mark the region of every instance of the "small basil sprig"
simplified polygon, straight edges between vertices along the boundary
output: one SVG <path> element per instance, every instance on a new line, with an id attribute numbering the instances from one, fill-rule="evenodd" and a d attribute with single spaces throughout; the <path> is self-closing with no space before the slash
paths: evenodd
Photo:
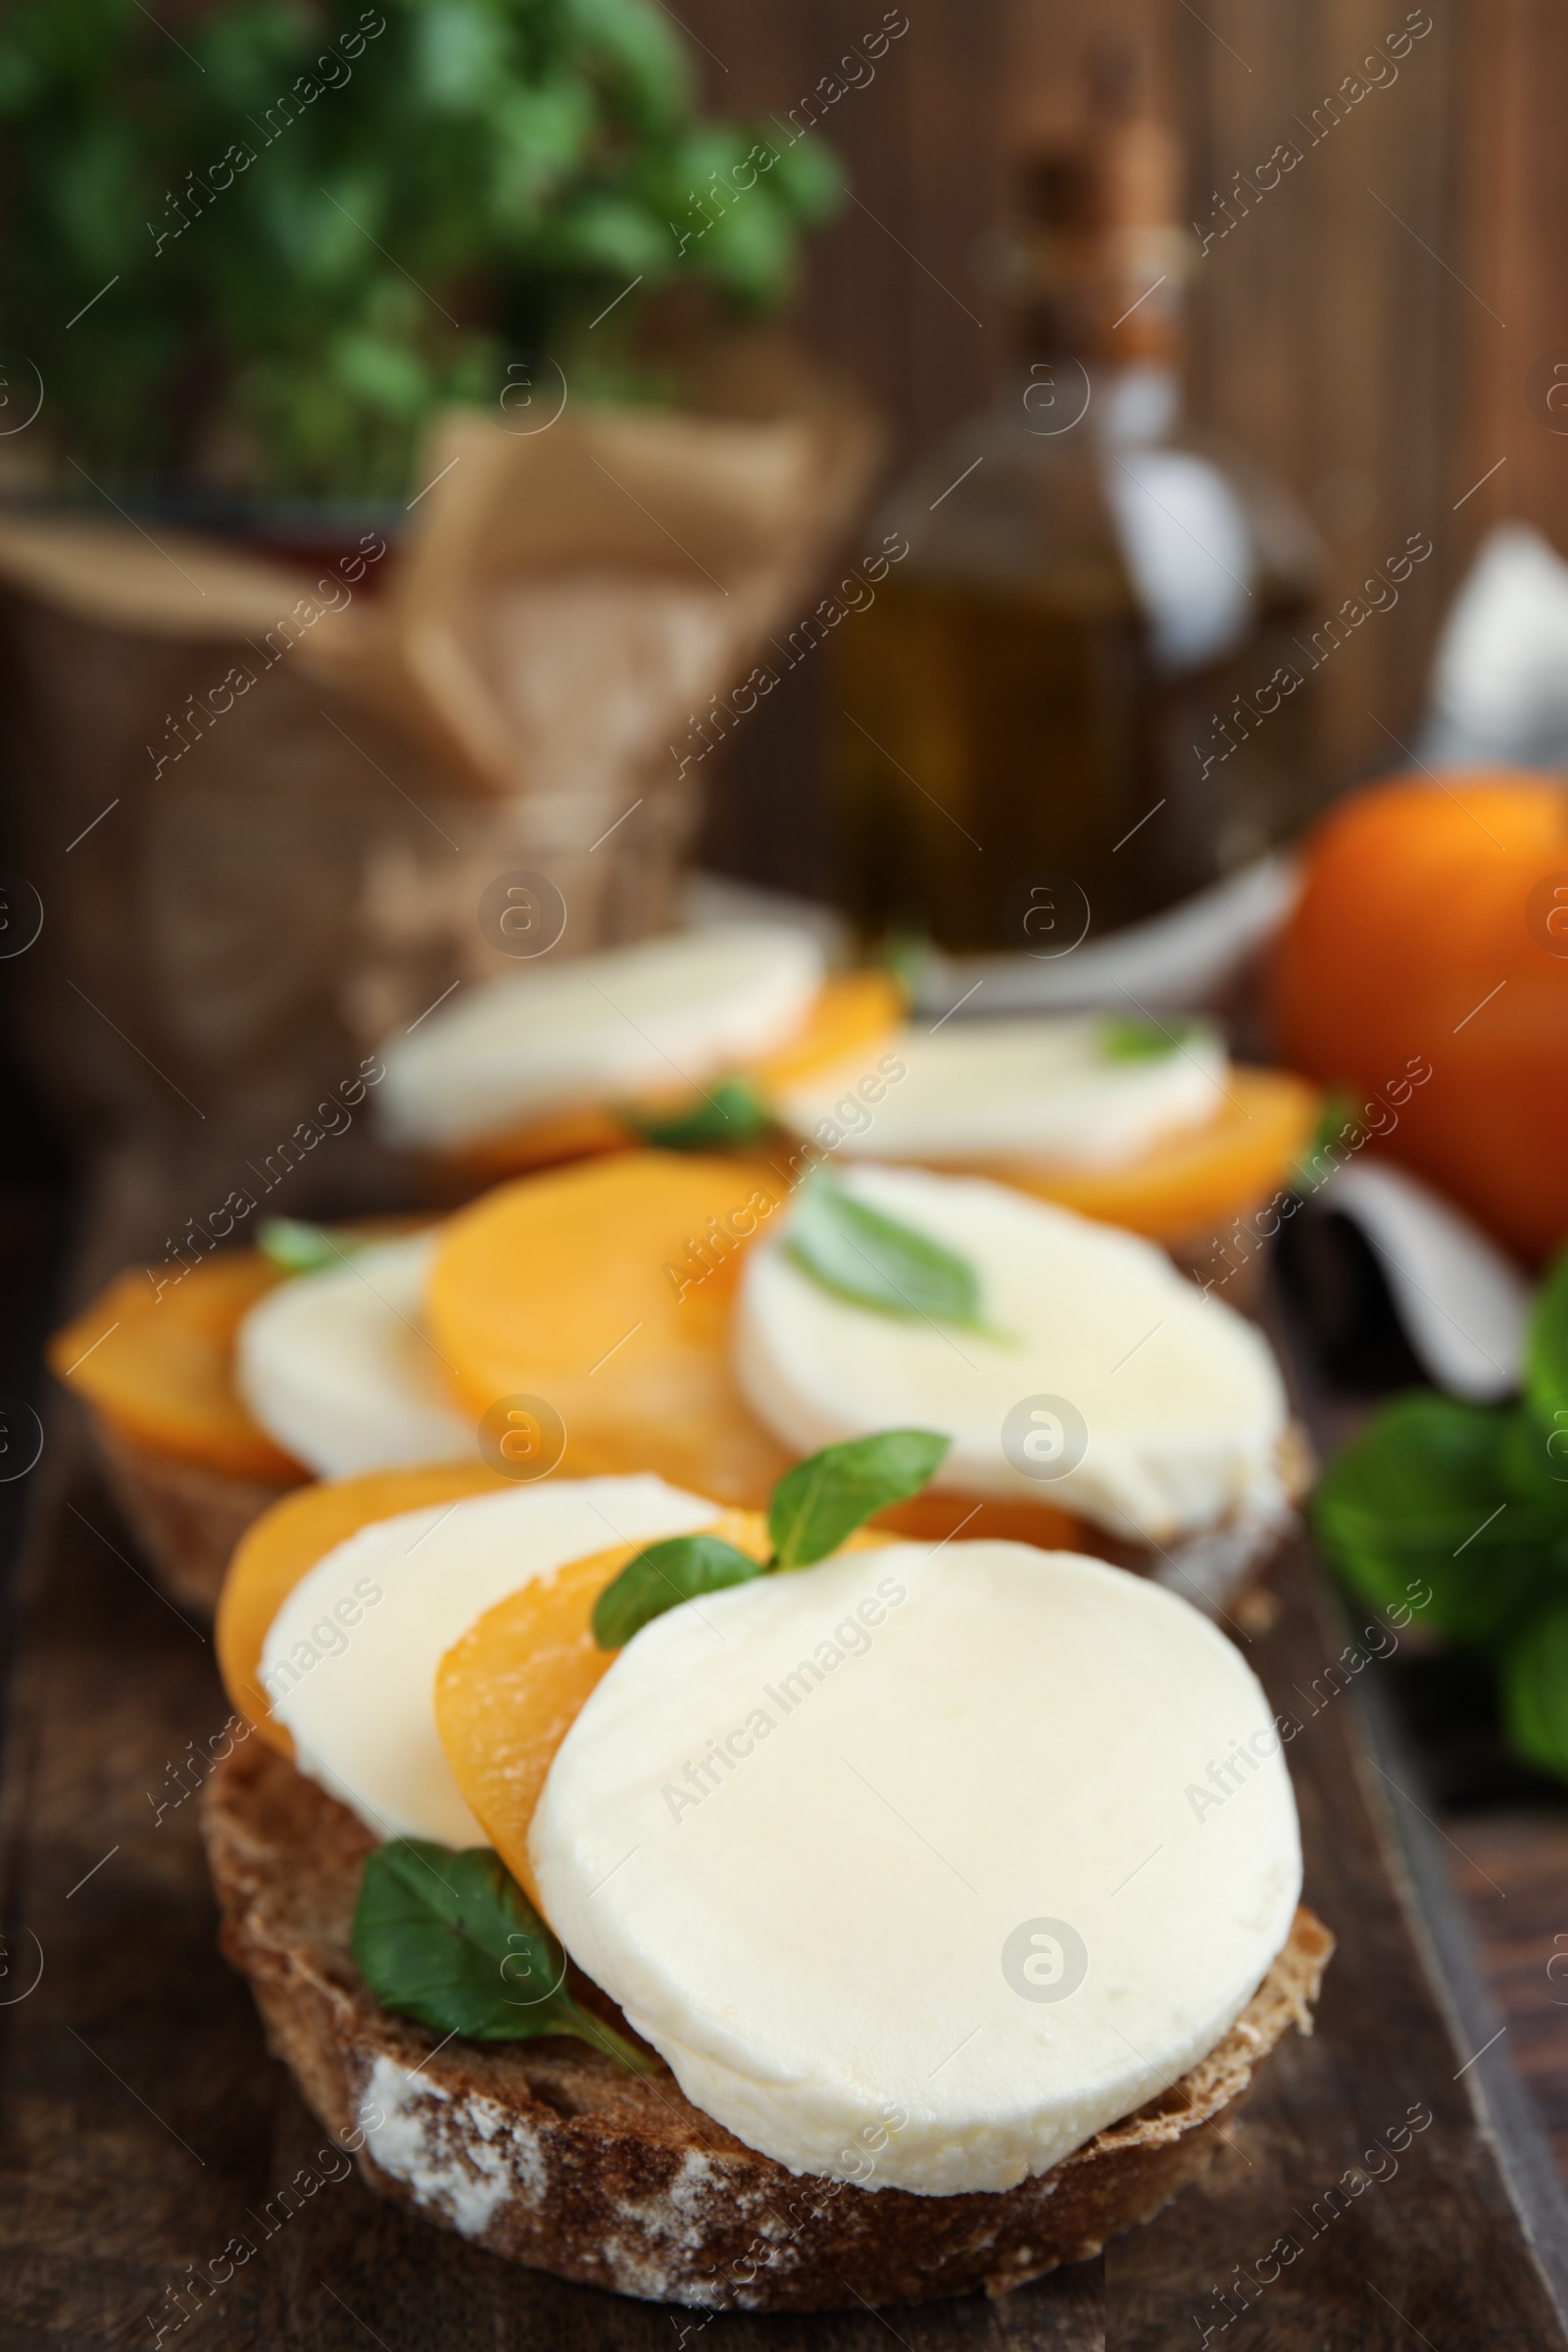
<path id="1" fill-rule="evenodd" d="M 593 1638 L 602 1649 L 622 1648 L 643 1626 L 680 1603 L 768 1573 L 812 1565 L 833 1551 L 875 1511 L 917 1493 L 937 1470 L 952 1442 L 946 1436 L 917 1429 L 881 1432 L 824 1449 L 787 1471 L 775 1488 L 769 1510 L 770 1558 L 761 1562 L 711 1534 L 666 1539 L 639 1552 L 600 1595 L 592 1615 Z"/>
<path id="2" fill-rule="evenodd" d="M 824 1289 L 854 1304 L 885 1315 L 952 1323 L 994 1339 L 1003 1337 L 983 1324 L 980 1281 L 967 1261 L 932 1238 L 888 1216 L 818 1173 L 803 1189 L 782 1245 L 786 1255 Z"/>
<path id="3" fill-rule="evenodd" d="M 276 1216 L 264 1221 L 257 1231 L 257 1248 L 287 1275 L 295 1276 L 321 1271 L 344 1264 L 364 1244 L 344 1241 L 317 1223 Z"/>
<path id="4" fill-rule="evenodd" d="M 628 1106 L 620 1114 L 633 1132 L 648 1146 L 672 1151 L 703 1152 L 729 1148 L 755 1141 L 773 1125 L 773 1116 L 755 1087 L 748 1080 L 734 1077 L 718 1081 L 703 1100 L 685 1111 L 666 1117 L 652 1116 Z"/>
<path id="5" fill-rule="evenodd" d="M 1100 1022 L 1096 1040 L 1102 1058 L 1117 1062 L 1139 1062 L 1168 1058 L 1200 1034 L 1200 1024 L 1192 1020 L 1177 1020 L 1170 1028 L 1154 1021 L 1108 1015 Z"/>
<path id="6" fill-rule="evenodd" d="M 350 1944 L 365 1982 L 382 2006 L 437 2032 L 484 2041 L 561 2034 L 575 2035 L 639 2073 L 654 2072 L 653 2062 L 621 2034 L 583 2007 L 565 1987 L 566 1964 L 563 1948 L 492 1848 L 454 1850 L 432 1841 L 399 1838 L 371 1851 L 364 1867 Z"/>

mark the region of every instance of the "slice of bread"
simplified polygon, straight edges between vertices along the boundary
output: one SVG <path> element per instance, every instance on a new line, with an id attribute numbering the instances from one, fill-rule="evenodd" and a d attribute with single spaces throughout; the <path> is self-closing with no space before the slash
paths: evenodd
<path id="1" fill-rule="evenodd" d="M 207 1623 L 212 1622 L 230 1557 L 243 1533 L 263 1512 L 301 1482 L 266 1482 L 171 1455 L 122 1432 L 89 1406 L 89 1421 L 110 1493 L 166 1593 Z"/>
<path id="2" fill-rule="evenodd" d="M 1216 2048 L 1166 2091 L 1041 2176 L 1002 2192 L 926 2196 L 796 2175 L 745 2145 L 686 2100 L 666 2069 L 639 2078 L 577 2039 L 553 2036 L 505 2044 L 446 2040 L 381 2009 L 362 1982 L 348 1946 L 362 1864 L 373 1841 L 357 1819 L 258 1740 L 235 1748 L 209 1778 L 203 1825 L 222 1915 L 221 1949 L 249 1977 L 270 2042 L 318 2119 L 352 2147 L 371 2187 L 498 2254 L 559 2276 L 654 2301 L 741 2310 L 826 2309 L 940 2296 L 984 2286 L 993 2295 L 1098 2250 L 1106 2238 L 1155 2214 L 1203 2165 L 1220 2123 L 1247 2095 L 1255 2069 L 1293 2023 L 1304 2031 L 1334 1938 L 1305 1908 L 1253 1998 Z M 624 2020 L 596 1988 L 576 1979 L 578 1996 L 624 2030 Z"/>
<path id="3" fill-rule="evenodd" d="M 266 1509 L 305 1482 L 270 1483 L 176 1458 L 122 1432 L 89 1407 L 88 1414 L 109 1490 L 164 1590 L 182 1606 L 211 1623 L 232 1552 L 245 1532 Z M 931 1492 L 879 1515 L 874 1524 L 921 1540 L 939 1541 L 961 1530 L 972 1540 L 990 1536 L 1039 1544 L 1048 1548 L 1077 1548 L 1162 1583 L 1211 1613 L 1221 1610 L 1267 1566 L 1288 1528 L 1276 1517 L 1237 1512 L 1159 1547 L 1112 1536 L 1087 1521 L 1032 1512 L 1030 1505 L 992 1504 L 972 1495 Z M 1297 1501 L 1310 1484 L 1311 1456 L 1302 1433 L 1293 1424 L 1281 1445 L 1282 1468 L 1287 1494 Z M 619 1470 L 621 1462 L 594 1462 L 580 1469 Z"/>

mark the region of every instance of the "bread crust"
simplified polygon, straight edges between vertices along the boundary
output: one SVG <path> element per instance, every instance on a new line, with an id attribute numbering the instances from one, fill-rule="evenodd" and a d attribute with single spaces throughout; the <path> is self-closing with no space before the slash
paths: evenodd
<path id="1" fill-rule="evenodd" d="M 745 2145 L 686 2100 L 665 2067 L 644 2080 L 568 2036 L 498 2044 L 447 2041 L 382 2010 L 359 1978 L 348 1944 L 362 1862 L 373 1841 L 357 1819 L 258 1740 L 235 1748 L 209 1778 L 203 1825 L 222 1916 L 220 1948 L 250 1980 L 271 2046 L 321 2122 L 351 2147 L 373 2189 L 500 2255 L 570 2279 L 659 2302 L 744 2310 L 823 2309 L 927 2298 L 984 2287 L 993 2295 L 1098 2251 L 1106 2238 L 1155 2214 L 1206 2161 L 1217 2129 L 1248 2092 L 1255 2069 L 1293 2023 L 1304 2032 L 1334 1938 L 1306 1909 L 1298 1911 L 1291 1937 L 1230 2034 L 1171 2088 L 1039 2177 L 1004 2191 L 930 2196 L 800 2176 Z M 627 2030 L 606 1997 L 578 1979 L 578 1995 Z"/>
<path id="2" fill-rule="evenodd" d="M 243 1534 L 263 1512 L 301 1482 L 263 1482 L 165 1453 L 116 1429 L 104 1416 L 89 1409 L 89 1420 L 109 1490 L 166 1593 L 208 1624 L 213 1620 L 229 1558 Z"/>

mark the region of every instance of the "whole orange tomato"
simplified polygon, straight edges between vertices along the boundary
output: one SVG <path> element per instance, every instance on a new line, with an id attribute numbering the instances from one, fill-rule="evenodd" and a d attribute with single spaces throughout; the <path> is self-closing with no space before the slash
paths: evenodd
<path id="1" fill-rule="evenodd" d="M 1375 783 L 1335 809 L 1308 840 L 1303 854 L 1304 889 L 1278 950 L 1274 1002 L 1283 1053 L 1302 1072 L 1388 1103 L 1387 1148 L 1527 1257 L 1538 1260 L 1568 1235 L 1568 790 L 1560 778 L 1521 771 L 1454 772 Z M 1401 1082 L 1421 1064 L 1432 1074 L 1406 1090 Z"/>

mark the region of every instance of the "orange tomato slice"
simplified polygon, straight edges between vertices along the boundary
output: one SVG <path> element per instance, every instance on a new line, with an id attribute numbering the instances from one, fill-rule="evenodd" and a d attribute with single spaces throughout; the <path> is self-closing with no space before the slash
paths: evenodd
<path id="1" fill-rule="evenodd" d="M 986 1175 L 1033 1195 L 1163 1243 L 1219 1231 L 1235 1216 L 1249 1211 L 1289 1181 L 1296 1163 L 1312 1138 L 1321 1103 L 1320 1090 L 1287 1072 L 1237 1065 L 1226 1078 L 1226 1102 L 1214 1120 L 1163 1140 L 1126 1167 L 1106 1170 L 1053 1168 L 1049 1163 L 1000 1158 L 939 1163 L 945 1172 Z"/>
<path id="2" fill-rule="evenodd" d="M 629 1148 L 635 1140 L 623 1121 L 605 1105 L 585 1105 L 539 1118 L 529 1118 L 440 1153 L 441 1164 L 473 1185 L 487 1185 L 536 1169 Z"/>
<path id="3" fill-rule="evenodd" d="M 608 1467 L 657 1471 L 670 1482 L 733 1504 L 762 1508 L 792 1457 L 748 1414 L 728 1368 L 728 1335 L 736 1275 L 747 1242 L 787 1195 L 787 1180 L 768 1165 L 748 1159 L 633 1152 L 518 1181 L 487 1196 L 450 1220 L 426 1284 L 426 1323 L 435 1345 L 455 1370 L 461 1395 L 477 1417 L 512 1395 L 542 1397 L 562 1416 L 569 1438 Z"/>
<path id="4" fill-rule="evenodd" d="M 155 1290 L 145 1269 L 122 1273 L 49 1343 L 47 1356 L 54 1373 L 122 1434 L 159 1452 L 235 1475 L 270 1483 L 303 1482 L 311 1473 L 275 1444 L 252 1417 L 234 1383 L 234 1358 L 239 1327 L 252 1306 L 286 1276 L 264 1252 L 252 1250 L 224 1250 Z M 361 1239 L 395 1239 L 419 1231 L 431 1222 L 428 1216 L 390 1215 L 353 1220 L 332 1230 Z"/>
<path id="5" fill-rule="evenodd" d="M 529 1583 L 488 1610 L 442 1657 L 435 1680 L 435 1714 L 442 1744 L 460 1788 L 504 1861 L 537 1903 L 527 1848 L 527 1832 L 557 1748 L 617 1652 L 600 1648 L 592 1635 L 592 1611 L 599 1596 L 644 1545 L 627 1543 L 579 1559 Z M 760 1561 L 771 1554 L 765 1519 L 756 1512 L 724 1511 L 709 1531 Z"/>
<path id="6" fill-rule="evenodd" d="M 991 1498 L 960 1490 L 930 1489 L 875 1514 L 871 1526 L 904 1538 L 939 1544 L 952 1539 L 1022 1542 L 1046 1549 L 1097 1552 L 1097 1541 L 1082 1518 L 1064 1508 L 1043 1501 Z"/>
<path id="7" fill-rule="evenodd" d="M 215 1632 L 219 1665 L 230 1702 L 270 1744 L 292 1757 L 292 1736 L 272 1718 L 258 1677 L 266 1637 L 279 1608 L 297 1583 L 330 1550 L 366 1526 L 415 1509 L 504 1490 L 509 1482 L 482 1462 L 461 1462 L 369 1473 L 343 1480 L 313 1483 L 278 1500 L 252 1525 L 236 1547 L 219 1603 Z"/>
<path id="8" fill-rule="evenodd" d="M 58 1377 L 124 1436 L 167 1455 L 262 1481 L 299 1480 L 309 1474 L 253 1420 L 233 1382 L 233 1352 L 238 1327 L 251 1306 L 282 1278 L 277 1268 L 257 1250 L 222 1251 L 167 1284 L 160 1297 L 143 1269 L 123 1272 L 49 1343 L 48 1361 Z"/>
<path id="9" fill-rule="evenodd" d="M 435 1680 L 435 1714 L 442 1744 L 460 1788 L 508 1867 L 538 1904 L 526 1838 L 556 1751 L 617 1653 L 599 1648 L 590 1625 L 595 1601 L 642 1545 L 624 1544 L 569 1563 L 548 1577 L 534 1580 L 487 1611 L 442 1657 Z M 771 1554 L 766 1522 L 760 1513 L 730 1510 L 718 1515 L 710 1531 L 760 1562 Z M 878 1547 L 890 1539 L 859 1530 L 840 1548 L 845 1551 Z"/>
<path id="10" fill-rule="evenodd" d="M 487 1197 L 449 1222 L 426 1288 L 426 1323 L 476 1415 L 511 1395 L 542 1397 L 560 1413 L 567 1430 L 567 1456 L 605 1472 L 648 1471 L 731 1506 L 764 1510 L 777 1481 L 795 1458 L 751 1415 L 730 1367 L 730 1333 L 738 1272 L 750 1241 L 789 1195 L 789 1175 L 768 1163 L 642 1152 L 522 1180 Z M 1092 1548 L 1083 1521 L 1048 1502 L 998 1502 L 942 1489 L 879 1513 L 876 1525 L 934 1542 L 951 1535 L 1009 1537 L 1048 1548 Z"/>
<path id="11" fill-rule="evenodd" d="M 868 969 L 836 976 L 824 985 L 802 1030 L 786 1044 L 744 1066 L 764 1097 L 777 1088 L 794 1087 L 859 1054 L 868 1057 L 877 1047 L 892 1041 L 906 1016 L 904 993 L 890 971 Z"/>
<path id="12" fill-rule="evenodd" d="M 834 976 L 825 983 L 798 1032 L 775 1050 L 733 1065 L 732 1074 L 750 1078 L 764 1098 L 777 1088 L 797 1083 L 892 1038 L 903 1017 L 904 998 L 892 974 L 870 969 Z M 442 1154 L 446 1166 L 476 1183 L 489 1183 L 583 1157 L 635 1148 L 639 1137 L 613 1105 L 589 1102 L 541 1117 L 524 1118 Z M 637 1094 L 635 1105 L 651 1118 L 670 1119 L 701 1103 L 689 1089 L 661 1087 Z"/>

